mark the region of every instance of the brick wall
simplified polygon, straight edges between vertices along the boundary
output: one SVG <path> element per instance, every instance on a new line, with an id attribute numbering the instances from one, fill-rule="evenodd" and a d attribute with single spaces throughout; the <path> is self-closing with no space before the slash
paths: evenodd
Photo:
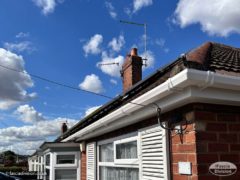
<path id="1" fill-rule="evenodd" d="M 240 108 L 238 107 L 203 104 L 193 104 L 191 110 L 188 114 L 191 123 L 188 127 L 187 131 L 182 135 L 176 135 L 175 131 L 171 131 L 171 155 L 170 153 L 171 160 L 172 174 L 173 180 L 229 180 L 240 179 Z M 235 175 L 224 177 L 215 176 L 209 172 L 209 166 L 214 163 L 219 161 L 226 161 L 234 163 L 238 167 L 238 171 Z M 178 173 L 178 162 L 192 162 L 192 175 L 182 175 Z"/>
<path id="2" fill-rule="evenodd" d="M 171 131 L 170 136 L 170 149 L 171 171 L 172 179 L 175 180 L 197 180 L 197 174 L 198 176 L 197 167 L 197 151 L 196 139 L 195 124 L 196 123 L 192 122 L 188 124 L 187 129 L 186 129 L 184 134 L 180 135 L 181 134 L 177 134 L 175 130 Z M 178 162 L 191 162 L 192 168 L 192 175 L 183 175 L 179 174 L 178 169 Z M 191 111 L 187 113 L 187 116 L 192 116 L 188 118 L 188 120 L 193 121 L 193 117 L 194 113 L 195 112 Z M 184 125 L 182 125 L 182 129 L 183 128 L 187 127 Z"/>
<path id="3" fill-rule="evenodd" d="M 142 80 L 142 58 L 138 56 L 127 56 L 122 67 L 123 87 L 123 91 L 125 92 L 130 89 L 133 85 Z"/>
<path id="4" fill-rule="evenodd" d="M 82 180 L 86 180 L 86 151 L 80 153 L 81 157 L 81 175 L 80 179 Z"/>
<path id="5" fill-rule="evenodd" d="M 197 154 L 197 159 L 199 175 L 199 180 L 207 180 L 209 179 L 214 180 L 223 179 L 229 180 L 240 179 L 240 109 L 235 107 L 219 106 L 212 107 L 206 106 L 202 106 L 202 109 L 195 111 L 196 130 Z M 213 163 L 219 161 L 226 161 L 234 163 L 238 168 L 237 174 L 231 176 L 225 177 L 218 177 L 213 175 L 208 171 L 208 167 Z"/>

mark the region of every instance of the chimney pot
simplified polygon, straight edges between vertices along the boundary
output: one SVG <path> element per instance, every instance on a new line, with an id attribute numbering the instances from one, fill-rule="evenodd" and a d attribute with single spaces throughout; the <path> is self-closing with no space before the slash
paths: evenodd
<path id="1" fill-rule="evenodd" d="M 68 127 L 66 123 L 64 123 L 66 122 L 62 123 L 61 132 L 63 135 L 68 129 Z"/>
<path id="2" fill-rule="evenodd" d="M 131 51 L 130 55 L 133 56 L 138 56 L 138 52 L 137 48 L 132 48 Z"/>

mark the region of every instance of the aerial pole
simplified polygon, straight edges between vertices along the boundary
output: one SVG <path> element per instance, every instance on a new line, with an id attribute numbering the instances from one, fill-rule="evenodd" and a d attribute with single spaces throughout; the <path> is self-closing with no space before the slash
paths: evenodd
<path id="1" fill-rule="evenodd" d="M 120 24 L 121 23 L 132 25 L 145 27 L 144 28 L 144 51 L 145 57 L 142 59 L 145 60 L 145 64 L 143 65 L 147 66 L 146 60 L 147 62 L 147 56 L 146 58 L 147 54 L 146 56 L 147 52 L 147 24 L 145 23 L 140 23 L 128 21 L 122 20 L 120 20 Z"/>

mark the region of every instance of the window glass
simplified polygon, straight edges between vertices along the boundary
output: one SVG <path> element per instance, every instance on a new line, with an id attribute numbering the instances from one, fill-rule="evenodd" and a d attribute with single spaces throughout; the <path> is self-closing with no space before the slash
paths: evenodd
<path id="1" fill-rule="evenodd" d="M 50 175 L 49 177 L 50 173 L 50 170 L 48 169 L 46 169 L 46 180 L 49 180 Z"/>
<path id="2" fill-rule="evenodd" d="M 100 172 L 99 179 L 102 180 L 139 180 L 139 172 L 138 168 L 131 168 L 113 167 L 108 167 L 100 166 Z"/>
<path id="3" fill-rule="evenodd" d="M 133 141 L 132 142 L 122 143 L 120 144 L 116 144 L 116 159 L 136 159 L 138 158 L 137 153 L 137 141 Z"/>
<path id="4" fill-rule="evenodd" d="M 75 162 L 75 155 L 57 155 L 57 164 L 74 164 Z"/>
<path id="5" fill-rule="evenodd" d="M 55 180 L 76 180 L 77 178 L 77 170 L 75 169 L 56 169 L 55 172 Z"/>
<path id="6" fill-rule="evenodd" d="M 113 148 L 113 143 L 107 143 L 109 144 L 100 145 L 99 148 L 99 161 L 102 162 L 112 162 L 114 161 Z"/>
<path id="7" fill-rule="evenodd" d="M 50 154 L 49 154 L 45 156 L 47 157 L 46 158 L 45 162 L 46 166 L 49 166 L 50 164 Z"/>

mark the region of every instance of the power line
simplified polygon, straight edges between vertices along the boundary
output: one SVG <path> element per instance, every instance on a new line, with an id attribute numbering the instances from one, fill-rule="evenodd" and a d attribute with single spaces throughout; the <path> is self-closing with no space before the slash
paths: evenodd
<path id="1" fill-rule="evenodd" d="M 25 71 L 18 70 L 13 68 L 8 67 L 0 64 L 0 68 L 1 67 L 8 70 L 13 71 L 17 73 L 24 73 L 22 74 L 30 75 L 30 76 L 40 80 L 45 81 L 49 83 L 64 87 L 70 89 L 84 92 L 95 95 L 103 97 L 108 99 L 112 99 L 110 100 L 116 99 L 114 98 L 103 94 L 97 93 L 90 91 L 82 89 L 69 85 L 55 81 L 39 76 L 34 74 L 28 73 Z M 148 105 L 143 105 L 143 104 L 132 102 L 130 101 L 129 103 L 137 105 L 142 107 L 146 107 Z"/>
<path id="2" fill-rule="evenodd" d="M 45 81 L 49 83 L 50 83 L 60 86 L 71 89 L 79 91 L 81 91 L 92 94 L 104 97 L 109 99 L 113 99 L 113 97 L 107 96 L 103 94 L 97 93 L 90 91 L 82 89 L 69 85 L 65 84 L 55 81 L 39 76 L 34 74 L 28 73 L 25 71 L 18 70 L 13 68 L 8 67 L 0 64 L 0 67 L 13 71 L 20 73 L 26 74 L 31 76 L 32 77 L 36 78 L 37 79 L 41 79 L 39 80 Z"/>

